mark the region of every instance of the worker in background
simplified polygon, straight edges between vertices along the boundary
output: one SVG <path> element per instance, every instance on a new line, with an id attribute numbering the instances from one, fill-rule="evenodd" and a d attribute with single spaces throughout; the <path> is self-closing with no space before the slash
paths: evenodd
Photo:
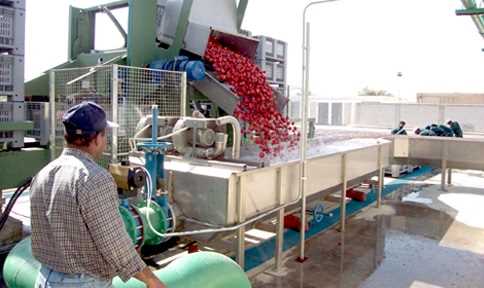
<path id="1" fill-rule="evenodd" d="M 435 124 L 431 124 L 431 125 L 426 127 L 426 129 L 428 129 L 432 131 L 435 135 L 435 136 L 439 136 L 439 137 L 443 136 L 445 132 L 443 132 L 445 131 L 438 126 L 440 125 Z"/>
<path id="2" fill-rule="evenodd" d="M 430 126 L 425 127 L 427 128 L 422 129 L 418 128 L 415 130 L 415 134 L 417 135 L 424 136 L 436 136 L 436 135 L 430 128 Z"/>
<path id="3" fill-rule="evenodd" d="M 452 129 L 445 125 L 441 125 L 443 124 L 439 125 L 438 124 L 438 128 L 443 131 L 442 135 L 440 136 L 445 137 L 454 137 L 454 133 Z"/>
<path id="4" fill-rule="evenodd" d="M 118 197 L 115 183 L 111 175 L 94 161 L 100 159 L 106 148 L 106 129 L 116 125 L 107 121 L 105 111 L 94 102 L 83 102 L 67 110 L 63 117 L 65 132 L 64 138 L 67 144 L 60 156 L 45 167 L 35 176 L 31 186 L 31 206 L 32 250 L 34 257 L 42 264 L 35 288 L 52 287 L 111 287 L 111 279 L 118 275 L 124 282 L 133 277 L 145 283 L 148 288 L 161 288 L 165 287 L 146 265 L 136 251 L 118 211 Z"/>
<path id="5" fill-rule="evenodd" d="M 463 131 L 459 123 L 456 121 L 449 120 L 447 123 L 449 125 L 453 132 L 455 136 L 455 137 L 462 138 L 463 138 Z"/>
<path id="6" fill-rule="evenodd" d="M 407 135 L 407 133 L 405 129 L 406 122 L 404 121 L 400 121 L 399 124 L 399 126 L 391 131 L 391 134 L 394 135 Z"/>

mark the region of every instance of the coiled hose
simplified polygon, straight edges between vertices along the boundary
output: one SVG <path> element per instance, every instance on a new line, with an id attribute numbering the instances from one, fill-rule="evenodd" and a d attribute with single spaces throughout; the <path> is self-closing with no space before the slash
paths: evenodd
<path id="1" fill-rule="evenodd" d="M 24 191 L 31 185 L 32 179 L 30 176 L 29 178 L 25 179 L 18 187 L 12 196 L 4 211 L 0 217 L 0 231 L 2 230 L 4 226 L 8 219 L 10 213 L 15 203 Z"/>

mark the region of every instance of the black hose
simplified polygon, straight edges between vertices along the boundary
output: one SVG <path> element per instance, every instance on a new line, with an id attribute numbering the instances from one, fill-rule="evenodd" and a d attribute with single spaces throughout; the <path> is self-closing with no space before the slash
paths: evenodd
<path id="1" fill-rule="evenodd" d="M 17 200 L 26 189 L 30 186 L 32 179 L 30 176 L 29 178 L 25 179 L 18 187 L 12 196 L 4 211 L 0 217 L 0 231 L 2 230 L 4 226 L 8 219 L 10 213 L 14 205 Z"/>

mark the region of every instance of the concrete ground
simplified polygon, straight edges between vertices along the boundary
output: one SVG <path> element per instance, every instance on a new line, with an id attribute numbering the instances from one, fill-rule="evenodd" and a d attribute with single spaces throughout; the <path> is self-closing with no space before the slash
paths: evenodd
<path id="1" fill-rule="evenodd" d="M 309 259 L 303 264 L 293 261 L 297 256 L 296 249 L 286 255 L 282 273 L 277 277 L 269 270 L 252 277 L 253 287 L 360 287 L 369 288 L 390 287 L 394 288 L 419 287 L 484 287 L 484 198 L 484 173 L 473 171 L 453 171 L 453 185 L 449 186 L 447 192 L 440 191 L 440 174 L 429 178 L 410 182 L 386 199 L 385 204 L 381 209 L 370 208 L 350 219 L 345 234 L 332 229 L 308 240 L 306 248 Z"/>

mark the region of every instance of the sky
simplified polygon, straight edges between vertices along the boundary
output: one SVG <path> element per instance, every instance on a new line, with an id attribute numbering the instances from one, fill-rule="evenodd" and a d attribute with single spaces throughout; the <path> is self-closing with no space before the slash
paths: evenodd
<path id="1" fill-rule="evenodd" d="M 484 51 L 484 41 L 469 17 L 455 16 L 455 10 L 461 8 L 461 2 L 457 0 L 342 0 L 337 2 L 313 6 L 307 16 L 311 26 L 310 94 L 323 98 L 347 98 L 355 96 L 363 87 L 388 91 L 393 94 L 413 101 L 417 92 L 484 92 Z M 50 68 L 67 61 L 68 6 L 88 7 L 112 1 L 88 0 L 53 0 L 47 1 L 27 0 L 26 47 L 26 80 L 31 79 Z M 251 31 L 253 35 L 265 35 L 288 42 L 288 85 L 297 88 L 301 87 L 302 31 L 302 8 L 310 1 L 290 0 L 251 0 L 249 4 L 242 28 Z M 97 48 L 113 48 L 121 46 L 122 41 L 105 15 L 99 15 Z M 127 11 L 119 11 L 118 15 L 125 27 Z M 398 72 L 402 72 L 402 77 L 397 77 Z"/>

